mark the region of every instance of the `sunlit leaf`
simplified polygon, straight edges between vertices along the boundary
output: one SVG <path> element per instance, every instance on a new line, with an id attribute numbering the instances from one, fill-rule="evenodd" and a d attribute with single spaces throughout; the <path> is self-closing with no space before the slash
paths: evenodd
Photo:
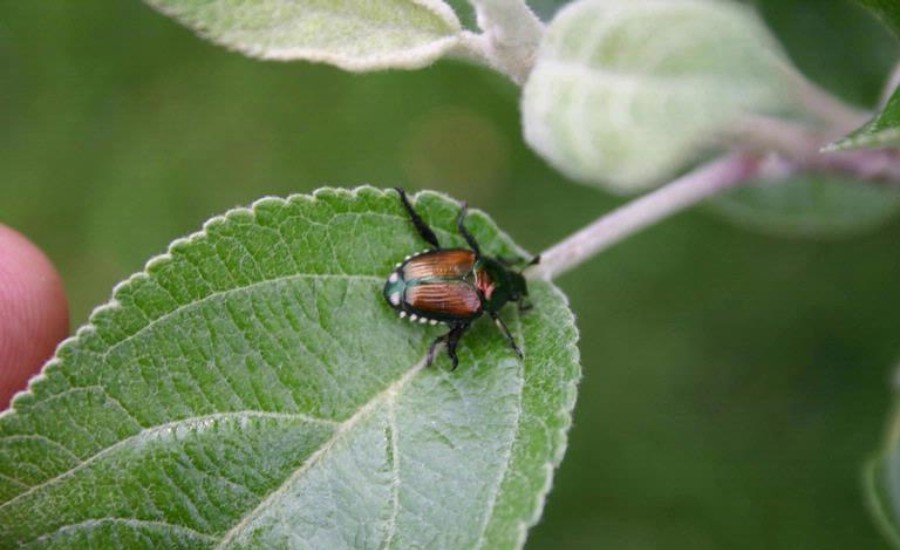
<path id="1" fill-rule="evenodd" d="M 302 60 L 327 63 L 349 70 L 362 71 L 389 68 L 413 68 L 428 65 L 456 44 L 460 24 L 452 9 L 440 0 L 383 0 L 376 2 L 361 0 L 257 0 L 251 2 L 226 0 L 145 0 L 150 4 L 211 40 L 254 57 L 281 60 Z"/>
<path id="2" fill-rule="evenodd" d="M 0 548 L 470 548 L 512 548 L 522 545 L 528 527 L 538 520 L 553 472 L 564 451 L 579 371 L 575 327 L 564 296 L 549 283 L 531 284 L 534 309 L 523 315 L 511 306 L 502 313 L 526 355 L 521 362 L 490 322 L 479 322 L 460 344 L 460 367 L 452 373 L 444 356 L 430 369 L 422 363 L 429 343 L 446 329 L 402 322 L 380 295 L 384 280 L 397 260 L 423 247 L 394 193 L 364 187 L 356 191 L 322 190 L 315 195 L 265 199 L 207 222 L 202 232 L 176 242 L 142 272 L 117 287 L 111 302 L 97 311 L 0 420 Z M 439 194 L 422 194 L 417 205 L 445 244 L 463 245 L 454 227 L 458 205 Z M 483 214 L 473 213 L 466 224 L 488 252 L 508 257 L 523 254 Z"/>

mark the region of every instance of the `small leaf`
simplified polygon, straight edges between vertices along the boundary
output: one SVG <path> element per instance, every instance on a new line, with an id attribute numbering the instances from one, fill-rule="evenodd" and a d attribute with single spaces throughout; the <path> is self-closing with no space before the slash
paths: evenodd
<path id="1" fill-rule="evenodd" d="M 866 7 L 878 17 L 900 38 L 900 3 L 895 0 L 856 0 L 857 2 Z"/>
<path id="2" fill-rule="evenodd" d="M 894 409 L 888 421 L 888 430 L 883 446 L 869 462 L 863 472 L 864 480 L 864 488 L 871 514 L 888 541 L 896 548 L 900 548 L 900 408 L 895 405 Z"/>
<path id="3" fill-rule="evenodd" d="M 883 109 L 864 125 L 841 139 L 823 148 L 823 152 L 828 152 L 868 148 L 877 148 L 900 147 L 900 87 L 897 87 Z M 857 0 L 857 2 L 869 9 L 891 29 L 898 38 L 900 38 L 900 3 L 896 0 Z"/>
<path id="4" fill-rule="evenodd" d="M 898 462 L 895 450 L 889 454 L 879 455 L 870 460 L 863 470 L 864 482 L 864 489 L 866 493 L 868 507 L 876 523 L 887 540 L 896 548 L 900 548 L 900 517 L 897 513 L 899 503 L 896 497 L 900 495 L 900 486 L 898 486 Z"/>
<path id="5" fill-rule="evenodd" d="M 874 118 L 863 126 L 836 142 L 823 149 L 823 152 L 868 148 L 877 148 L 900 147 L 900 87 L 898 87 L 881 112 L 876 114 Z"/>
<path id="6" fill-rule="evenodd" d="M 150 4 L 211 40 L 254 57 L 279 60 L 303 60 L 332 64 L 349 71 L 363 71 L 390 68 L 418 68 L 429 64 L 440 57 L 456 44 L 461 27 L 452 9 L 440 0 L 383 0 L 376 2 L 361 0 L 257 0 L 249 2 L 236 2 L 228 0 L 145 0 Z"/>
<path id="7" fill-rule="evenodd" d="M 713 209 L 741 225 L 764 233 L 782 236 L 817 237 L 836 237 L 863 232 L 874 228 L 888 220 L 900 210 L 900 190 L 883 184 L 874 184 L 855 180 L 809 174 L 778 181 L 764 182 L 751 182 L 714 199 L 709 203 Z"/>
<path id="8" fill-rule="evenodd" d="M 787 87 L 789 69 L 779 46 L 752 10 L 735 3 L 706 0 L 579 0 L 562 9 L 550 24 L 533 71 L 524 88 L 523 109 L 525 136 L 531 146 L 568 177 L 628 193 L 651 187 L 716 146 L 717 137 L 739 116 L 749 113 L 774 113 L 789 110 L 792 97 Z"/>
<path id="9" fill-rule="evenodd" d="M 352 191 L 322 189 L 312 197 L 269 198 L 207 222 L 202 232 L 174 243 L 167 254 L 149 261 L 147 268 L 116 288 L 111 303 L 97 310 L 32 384 L 0 418 L 0 548 L 412 548 L 514 548 L 522 545 L 528 527 L 537 521 L 554 471 L 564 452 L 579 373 L 576 330 L 564 296 L 548 282 L 530 284 L 535 308 L 521 316 L 513 306 L 502 311 L 526 357 L 521 362 L 489 322 L 478 322 L 459 344 L 460 367 L 451 373 L 443 355 L 431 369 L 422 365 L 429 343 L 446 329 L 402 322 L 380 295 L 385 278 L 397 261 L 423 246 L 394 193 L 367 187 Z M 439 194 L 422 193 L 416 205 L 445 245 L 464 245 L 454 226 L 458 205 Z M 523 254 L 485 215 L 475 212 L 465 222 L 487 252 L 509 257 Z"/>

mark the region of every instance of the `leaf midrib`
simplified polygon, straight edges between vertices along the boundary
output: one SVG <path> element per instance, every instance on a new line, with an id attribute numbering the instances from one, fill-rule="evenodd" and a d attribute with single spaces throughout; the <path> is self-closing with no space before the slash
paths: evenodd
<path id="1" fill-rule="evenodd" d="M 223 549 L 242 533 L 242 529 L 265 511 L 269 503 L 289 489 L 291 485 L 310 469 L 318 463 L 321 459 L 340 439 L 384 402 L 389 403 L 419 373 L 426 367 L 426 357 L 423 357 L 420 361 L 407 371 L 398 379 L 366 402 L 351 416 L 337 425 L 337 428 L 330 438 L 323 443 L 320 448 L 312 454 L 289 476 L 274 490 L 269 493 L 255 508 L 244 515 L 222 538 L 215 548 L 217 550 Z M 395 419 L 389 416 L 389 426 L 392 431 L 397 431 Z"/>

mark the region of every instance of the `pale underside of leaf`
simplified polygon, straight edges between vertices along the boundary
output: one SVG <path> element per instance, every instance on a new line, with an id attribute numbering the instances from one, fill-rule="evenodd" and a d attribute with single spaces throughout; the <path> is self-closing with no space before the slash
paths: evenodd
<path id="1" fill-rule="evenodd" d="M 452 9 L 439 0 L 381 0 L 376 2 L 357 0 L 145 0 L 150 4 L 213 41 L 255 57 L 276 60 L 302 60 L 332 64 L 346 70 L 361 71 L 395 68 L 416 68 L 428 65 L 456 46 L 462 28 Z"/>
<path id="2" fill-rule="evenodd" d="M 709 202 L 711 208 L 742 226 L 767 234 L 808 238 L 831 237 L 835 238 L 852 236 L 878 227 L 900 212 L 900 192 L 893 186 L 817 174 L 810 174 L 783 180 L 750 182 Z"/>
<path id="3" fill-rule="evenodd" d="M 112 303 L 94 313 L 90 324 L 61 346 L 56 359 L 0 419 L 0 547 L 295 547 L 300 548 L 517 547 L 538 516 L 555 467 L 563 455 L 578 374 L 575 326 L 561 294 L 545 282 L 531 285 L 536 306 L 530 314 L 503 313 L 527 357 L 521 363 L 488 323 L 481 323 L 463 340 L 459 370 L 424 369 L 423 356 L 429 342 L 443 330 L 401 322 L 379 295 L 385 276 L 397 260 L 421 246 L 394 194 L 363 187 L 354 192 L 324 191 L 311 198 L 267 199 L 207 223 L 203 232 L 173 244 L 169 252 L 115 290 Z M 453 228 L 457 205 L 432 193 L 419 199 L 421 210 L 447 245 L 463 244 Z M 494 253 L 511 257 L 523 253 L 477 211 L 466 225 Z"/>
<path id="4" fill-rule="evenodd" d="M 785 109 L 791 101 L 783 86 L 784 60 L 779 48 L 753 13 L 740 6 L 705 0 L 581 0 L 563 9 L 552 23 L 522 97 L 526 140 L 555 166 L 574 179 L 601 184 L 622 192 L 647 188 L 712 147 L 730 122 L 748 112 L 774 112 Z"/>

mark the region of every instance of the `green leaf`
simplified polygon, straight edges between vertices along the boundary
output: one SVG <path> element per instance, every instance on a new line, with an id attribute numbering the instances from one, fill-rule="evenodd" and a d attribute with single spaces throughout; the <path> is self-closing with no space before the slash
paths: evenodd
<path id="1" fill-rule="evenodd" d="M 716 146 L 718 134 L 727 130 L 736 118 L 749 113 L 779 113 L 792 107 L 787 64 L 778 44 L 752 10 L 736 3 L 707 0 L 580 0 L 562 9 L 550 24 L 533 71 L 524 88 L 523 111 L 525 134 L 528 143 L 555 167 L 571 178 L 623 192 L 640 191 L 659 183 Z"/>
<path id="2" fill-rule="evenodd" d="M 822 152 L 828 152 L 867 148 L 877 148 L 900 147 L 900 87 L 897 87 L 883 109 L 864 125 L 846 136 L 824 148 Z M 900 3 L 896 0 L 858 0 L 856 1 L 869 9 L 891 29 L 898 38 L 900 38 Z"/>
<path id="3" fill-rule="evenodd" d="M 886 539 L 896 548 L 900 548 L 900 526 L 898 522 L 900 518 L 897 513 L 897 498 L 900 487 L 897 482 L 900 478 L 897 477 L 899 463 L 894 452 L 889 454 L 876 456 L 868 462 L 863 471 L 863 479 L 869 510 Z"/>
<path id="4" fill-rule="evenodd" d="M 870 230 L 885 222 L 900 210 L 900 190 L 885 184 L 874 184 L 850 179 L 810 174 L 798 176 L 785 180 L 765 182 L 752 182 L 713 199 L 709 204 L 716 211 L 741 225 L 764 233 L 782 236 L 817 237 L 838 237 Z"/>
<path id="5" fill-rule="evenodd" d="M 331 64 L 353 72 L 391 68 L 416 68 L 428 65 L 456 45 L 461 26 L 453 10 L 440 0 L 382 0 L 375 2 L 360 0 L 255 0 L 251 2 L 237 2 L 230 0 L 146 0 L 149 4 L 213 41 L 254 57 L 279 60 L 304 60 Z"/>
<path id="6" fill-rule="evenodd" d="M 900 38 L 900 3 L 895 0 L 855 0 L 870 10 L 880 19 Z"/>
<path id="7" fill-rule="evenodd" d="M 895 548 L 900 548 L 900 407 L 895 406 L 889 421 L 889 428 L 883 447 L 869 462 L 863 472 L 864 487 L 870 511 L 877 524 L 885 536 Z"/>
<path id="8" fill-rule="evenodd" d="M 402 322 L 380 295 L 384 280 L 396 262 L 422 246 L 395 194 L 366 187 L 353 191 L 325 189 L 311 197 L 269 198 L 207 222 L 202 232 L 173 243 L 168 252 L 116 288 L 112 300 L 58 350 L 57 356 L 0 419 L 0 547 L 5 548 L 284 548 L 514 548 L 522 545 L 528 527 L 538 520 L 554 469 L 564 453 L 579 372 L 576 330 L 564 296 L 548 282 L 531 283 L 534 309 L 521 316 L 513 306 L 502 312 L 526 357 L 521 362 L 489 322 L 478 322 L 460 343 L 460 367 L 452 373 L 443 354 L 432 369 L 422 366 L 429 343 L 446 329 Z M 445 245 L 463 245 L 454 225 L 459 206 L 440 194 L 420 194 L 417 206 Z M 474 212 L 466 223 L 487 252 L 506 256 L 523 254 L 484 214 Z"/>
<path id="9" fill-rule="evenodd" d="M 900 87 L 898 87 L 881 112 L 876 114 L 874 118 L 863 126 L 823 150 L 825 152 L 866 148 L 877 148 L 900 147 Z"/>

